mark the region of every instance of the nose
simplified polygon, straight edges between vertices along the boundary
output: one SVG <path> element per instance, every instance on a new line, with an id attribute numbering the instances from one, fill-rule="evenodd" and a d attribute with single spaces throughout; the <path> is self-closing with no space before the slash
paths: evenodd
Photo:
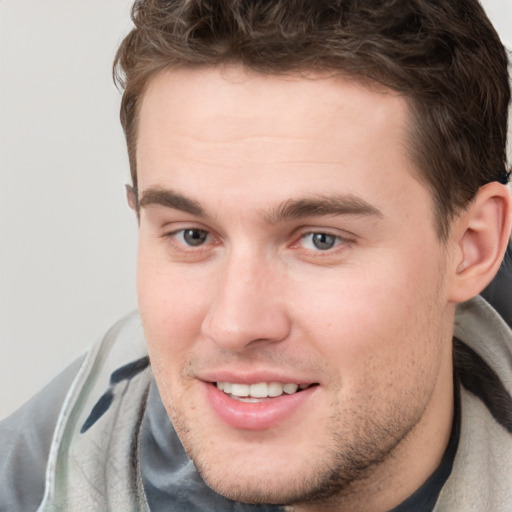
<path id="1" fill-rule="evenodd" d="M 265 259 L 241 255 L 231 257 L 224 264 L 216 279 L 216 288 L 212 294 L 213 298 L 208 311 L 204 318 L 202 329 L 203 334 L 225 350 L 240 352 L 248 348 L 278 342 L 288 337 L 291 324 L 286 308 L 284 277 Z"/>

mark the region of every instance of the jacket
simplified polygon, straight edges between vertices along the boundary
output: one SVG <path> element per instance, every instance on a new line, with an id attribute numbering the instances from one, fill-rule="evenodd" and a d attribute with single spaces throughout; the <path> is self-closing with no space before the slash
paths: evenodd
<path id="1" fill-rule="evenodd" d="M 140 432 L 149 390 L 153 379 L 138 314 L 132 314 L 114 326 L 104 338 L 89 351 L 65 399 L 54 434 L 47 467 L 44 498 L 37 512 L 63 511 L 86 512 L 110 510 L 121 511 L 149 511 L 140 470 Z M 460 382 L 460 438 L 451 473 L 440 492 L 434 512 L 504 512 L 512 509 L 512 331 L 497 313 L 480 296 L 459 306 L 455 322 L 456 364 Z M 210 501 L 201 504 L 201 494 L 190 487 L 198 510 L 221 510 L 212 507 Z M 183 479 L 181 493 L 187 493 L 188 479 Z"/>

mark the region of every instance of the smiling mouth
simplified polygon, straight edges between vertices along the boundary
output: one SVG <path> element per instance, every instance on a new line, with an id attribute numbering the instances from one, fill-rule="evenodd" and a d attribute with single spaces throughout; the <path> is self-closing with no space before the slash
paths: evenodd
<path id="1" fill-rule="evenodd" d="M 283 395 L 291 395 L 300 392 L 318 384 L 304 384 L 288 383 L 284 384 L 275 382 L 264 382 L 252 384 L 247 384 L 224 382 L 217 382 L 213 384 L 221 391 L 235 400 L 252 403 L 258 402 L 265 399 L 277 398 Z"/>

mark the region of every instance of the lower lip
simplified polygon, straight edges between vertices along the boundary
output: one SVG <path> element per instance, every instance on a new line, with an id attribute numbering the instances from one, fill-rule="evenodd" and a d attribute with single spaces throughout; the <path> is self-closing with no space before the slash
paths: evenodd
<path id="1" fill-rule="evenodd" d="M 232 398 L 220 390 L 214 384 L 205 383 L 207 398 L 218 417 L 230 426 L 237 429 L 252 430 L 264 430 L 273 427 L 297 414 L 298 410 L 302 408 L 311 398 L 318 386 L 314 386 L 293 394 L 288 395 L 284 394 L 278 397 L 266 399 L 253 403 L 242 402 Z"/>

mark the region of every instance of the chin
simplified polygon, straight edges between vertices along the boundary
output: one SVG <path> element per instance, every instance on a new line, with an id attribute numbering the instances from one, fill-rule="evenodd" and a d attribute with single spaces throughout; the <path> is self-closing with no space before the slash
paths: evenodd
<path id="1" fill-rule="evenodd" d="M 300 504 L 328 504 L 352 495 L 359 482 L 368 478 L 390 455 L 403 438 L 404 430 L 398 429 L 386 440 L 380 435 L 380 443 L 371 442 L 366 436 L 355 439 L 348 434 L 334 433 L 329 429 L 318 428 L 313 437 L 310 428 L 301 440 L 289 434 L 283 438 L 267 433 L 261 436 L 245 436 L 243 432 L 233 435 L 232 439 L 216 437 L 213 432 L 179 429 L 179 422 L 174 422 L 183 444 L 205 482 L 219 494 L 231 500 L 251 504 L 295 505 Z"/>

